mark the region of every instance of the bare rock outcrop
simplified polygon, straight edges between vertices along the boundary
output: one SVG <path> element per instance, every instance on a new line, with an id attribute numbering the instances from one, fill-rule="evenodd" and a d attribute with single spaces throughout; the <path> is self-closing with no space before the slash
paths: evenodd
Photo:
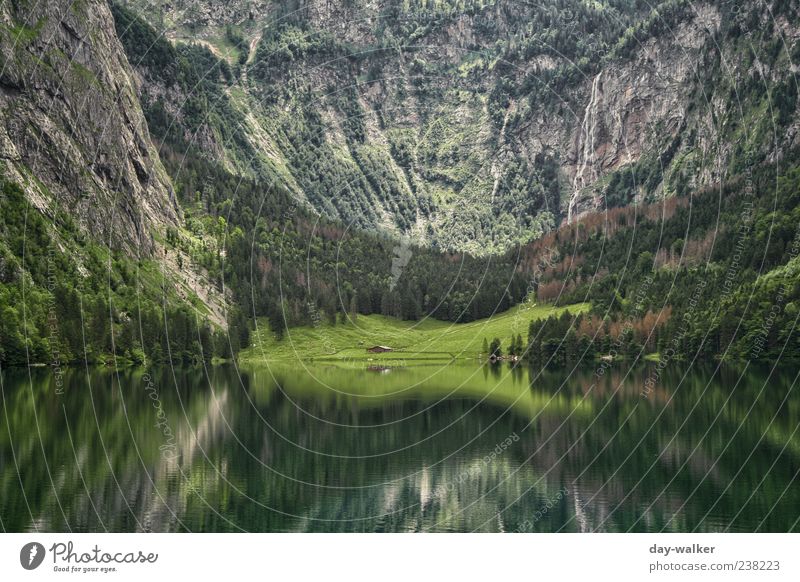
<path id="1" fill-rule="evenodd" d="M 139 101 L 129 64 L 118 40 L 107 3 L 101 0 L 84 0 L 80 2 L 29 2 L 10 0 L 0 5 L 0 165 L 7 176 L 23 185 L 33 203 L 49 217 L 66 212 L 86 230 L 107 243 L 136 255 L 147 256 L 153 249 L 153 230 L 178 222 L 178 208 L 170 181 L 152 144 Z"/>

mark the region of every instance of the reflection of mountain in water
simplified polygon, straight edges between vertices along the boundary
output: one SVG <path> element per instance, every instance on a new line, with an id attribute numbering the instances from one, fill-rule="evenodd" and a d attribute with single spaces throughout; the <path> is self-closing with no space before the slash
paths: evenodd
<path id="1" fill-rule="evenodd" d="M 212 369 L 210 379 L 193 369 L 153 375 L 159 403 L 174 435 L 174 449 L 166 448 L 164 431 L 158 428 L 157 404 L 144 388 L 140 373 L 104 374 L 68 374 L 66 395 L 56 397 L 46 371 L 34 371 L 30 386 L 26 375 L 3 374 L 4 414 L 0 416 L 0 455 L 3 464 L 0 515 L 7 530 L 109 530 L 390 531 L 505 531 L 678 530 L 756 529 L 786 531 L 797 517 L 800 498 L 791 481 L 800 467 L 796 429 L 800 399 L 791 396 L 781 405 L 792 382 L 789 376 L 770 379 L 770 396 L 760 394 L 766 375 L 749 370 L 739 383 L 736 370 L 689 372 L 666 370 L 649 398 L 641 398 L 641 387 L 650 370 L 644 367 L 627 374 L 612 368 L 598 379 L 592 369 L 569 376 L 501 367 L 498 372 L 460 364 L 443 368 L 403 368 L 386 375 L 327 366 L 304 371 L 272 369 L 243 370 L 241 378 L 230 368 Z"/>

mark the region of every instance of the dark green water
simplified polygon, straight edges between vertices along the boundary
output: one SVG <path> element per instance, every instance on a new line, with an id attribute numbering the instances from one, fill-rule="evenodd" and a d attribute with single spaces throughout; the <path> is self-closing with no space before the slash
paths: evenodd
<path id="1" fill-rule="evenodd" d="M 290 368 L 213 368 L 112 372 L 74 370 L 63 376 L 61 391 L 47 369 L 3 371 L 0 419 L 0 520 L 5 531 L 585 531 L 797 531 L 800 512 L 800 403 L 793 370 L 772 374 L 751 368 L 667 368 L 646 398 L 640 393 L 654 367 L 610 369 L 599 380 L 593 369 L 532 376 L 528 370 L 458 365 L 374 371 L 298 364 Z"/>

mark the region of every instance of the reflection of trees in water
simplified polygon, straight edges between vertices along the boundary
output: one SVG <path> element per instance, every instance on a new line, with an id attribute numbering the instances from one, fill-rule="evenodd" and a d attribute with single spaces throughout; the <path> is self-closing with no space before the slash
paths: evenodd
<path id="1" fill-rule="evenodd" d="M 582 499 L 582 512 L 565 529 L 574 529 L 577 522 L 585 522 L 587 528 L 613 531 L 667 529 L 680 531 L 730 528 L 751 531 L 767 516 L 761 530 L 784 531 L 798 517 L 798 494 L 789 489 L 770 514 L 770 509 L 798 470 L 799 433 L 789 438 L 797 424 L 800 397 L 791 397 L 783 408 L 781 403 L 793 384 L 791 375 L 771 378 L 761 395 L 767 377 L 762 371 L 748 370 L 733 393 L 742 370 L 726 368 L 714 375 L 712 368 L 695 370 L 684 376 L 684 369 L 667 369 L 657 390 L 644 399 L 639 388 L 651 373 L 650 366 L 632 370 L 613 370 L 599 380 L 593 371 L 579 372 L 562 386 L 547 382 L 555 377 L 545 374 L 533 379 L 534 385 L 543 385 L 592 398 L 595 416 L 587 422 L 583 419 L 561 426 L 562 417 L 543 417 L 532 430 L 531 449 L 526 453 L 540 473 L 550 469 L 555 480 L 571 484 L 576 500 Z"/>
<path id="2" fill-rule="evenodd" d="M 500 379 L 490 370 L 470 369 L 462 375 L 500 393 L 477 408 L 471 389 L 438 403 L 402 393 L 374 401 L 286 382 L 279 388 L 262 375 L 245 374 L 245 389 L 231 369 L 213 369 L 213 393 L 201 372 L 183 371 L 156 376 L 159 398 L 175 433 L 178 455 L 174 460 L 159 453 L 165 437 L 157 428 L 153 403 L 142 389 L 140 373 L 121 374 L 122 391 L 112 373 L 92 373 L 90 390 L 84 373 L 67 373 L 65 395 L 56 397 L 47 371 L 33 371 L 34 381 L 4 373 L 4 409 L 0 430 L 0 514 L 7 529 L 81 530 L 177 530 L 183 526 L 192 530 L 325 530 L 338 531 L 517 530 L 528 522 L 532 531 L 565 531 L 660 529 L 673 517 L 669 530 L 722 529 L 741 510 L 733 529 L 753 529 L 800 468 L 797 434 L 778 458 L 796 425 L 800 399 L 792 398 L 779 410 L 791 382 L 789 376 L 770 379 L 767 394 L 758 395 L 766 375 L 751 369 L 729 399 L 738 371 L 727 370 L 713 380 L 710 370 L 683 371 L 667 369 L 648 399 L 639 395 L 649 368 L 607 369 L 600 380 L 591 369 L 568 375 L 550 371 L 539 374 L 502 365 Z M 791 486 L 761 529 L 781 531 L 796 520 L 800 498 Z M 530 519 L 563 486 L 569 493 L 537 520 Z M 528 404 L 507 410 L 515 393 Z M 519 440 L 491 455 L 513 433 Z M 23 469 L 17 477 L 13 458 Z M 457 372 L 446 379 L 457 384 Z"/>

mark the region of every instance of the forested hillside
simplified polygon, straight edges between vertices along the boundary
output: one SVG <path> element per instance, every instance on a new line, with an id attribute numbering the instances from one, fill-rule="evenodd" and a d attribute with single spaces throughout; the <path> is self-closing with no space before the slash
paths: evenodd
<path id="1" fill-rule="evenodd" d="M 232 340 L 209 320 L 205 305 L 195 296 L 181 298 L 171 275 L 155 260 L 134 260 L 120 251 L 112 251 L 81 230 L 69 215 L 61 214 L 54 225 L 25 199 L 24 191 L 15 183 L 0 179 L 0 366 L 47 363 L 59 370 L 68 364 L 103 363 L 114 365 L 172 362 L 177 363 L 197 363 L 217 357 L 229 358 L 241 347 L 235 334 Z"/>
<path id="2" fill-rule="evenodd" d="M 108 5 L 103 1 L 30 3 L 16 0 L 0 4 L 0 366 L 49 362 L 55 371 L 67 363 L 144 362 L 144 345 L 155 361 L 194 362 L 233 354 L 223 331 L 227 321 L 209 311 L 208 305 L 191 290 L 184 273 L 169 266 L 161 244 L 165 230 L 180 225 L 181 215 L 170 180 L 152 143 L 137 96 L 132 71 L 116 35 Z"/>
<path id="3" fill-rule="evenodd" d="M 422 244 L 486 255 L 535 238 L 585 212 L 667 197 L 721 182 L 744 172 L 744 155 L 755 163 L 776 158 L 797 142 L 796 86 L 791 60 L 798 55 L 796 2 L 745 3 L 617 0 L 602 3 L 562 0 L 552 2 L 393 0 L 369 3 L 358 0 L 235 1 L 223 8 L 198 0 L 167 6 L 147 0 L 128 0 L 114 6 L 118 34 L 143 81 L 140 93 L 153 133 L 172 149 L 193 148 L 235 173 L 279 184 L 320 213 L 358 227 L 409 235 Z"/>
<path id="4" fill-rule="evenodd" d="M 233 1 L 224 5 L 196 0 L 173 4 L 91 0 L 75 9 L 57 2 L 34 11 L 17 1 L 4 5 L 0 27 L 0 160 L 2 167 L 0 234 L 0 364 L 123 360 L 190 362 L 233 357 L 250 342 L 254 320 L 266 317 L 276 338 L 294 325 L 355 324 L 358 316 L 376 313 L 411 320 L 473 321 L 525 302 L 568 304 L 591 302 L 589 312 L 531 326 L 528 355 L 538 365 L 563 364 L 610 354 L 772 358 L 788 346 L 797 310 L 798 133 L 796 60 L 800 53 L 797 2 L 695 3 L 673 0 L 655 6 L 635 0 L 589 3 L 567 0 L 534 4 L 511 1 Z"/>
<path id="5" fill-rule="evenodd" d="M 538 366 L 572 364 L 582 358 L 606 355 L 634 358 L 657 352 L 665 362 L 676 359 L 690 359 L 793 360 L 800 354 L 800 339 L 796 331 L 800 290 L 798 273 L 800 245 L 800 156 L 796 150 L 785 157 L 787 172 L 776 180 L 774 166 L 764 165 L 755 168 L 746 180 L 739 178 L 685 198 L 674 198 L 663 204 L 618 209 L 603 215 L 592 216 L 542 239 L 525 249 L 524 268 L 537 282 L 538 299 L 563 304 L 590 300 L 592 312 L 576 317 L 564 316 L 530 324 L 528 357 Z"/>
<path id="6" fill-rule="evenodd" d="M 280 335 L 286 326 L 314 324 L 322 319 L 349 323 L 359 314 L 379 313 L 413 321 L 427 315 L 445 321 L 469 321 L 505 310 L 524 299 L 527 289 L 518 267 L 519 248 L 485 261 L 463 253 L 440 252 L 378 234 L 361 231 L 336 221 L 315 216 L 297 202 L 283 189 L 240 178 L 197 158 L 183 158 L 175 185 L 186 210 L 186 232 L 173 232 L 168 238 L 168 244 L 191 255 L 211 273 L 216 281 L 232 290 L 242 311 L 250 317 L 268 317 L 273 330 Z M 212 184 L 211 192 L 202 188 Z"/>

